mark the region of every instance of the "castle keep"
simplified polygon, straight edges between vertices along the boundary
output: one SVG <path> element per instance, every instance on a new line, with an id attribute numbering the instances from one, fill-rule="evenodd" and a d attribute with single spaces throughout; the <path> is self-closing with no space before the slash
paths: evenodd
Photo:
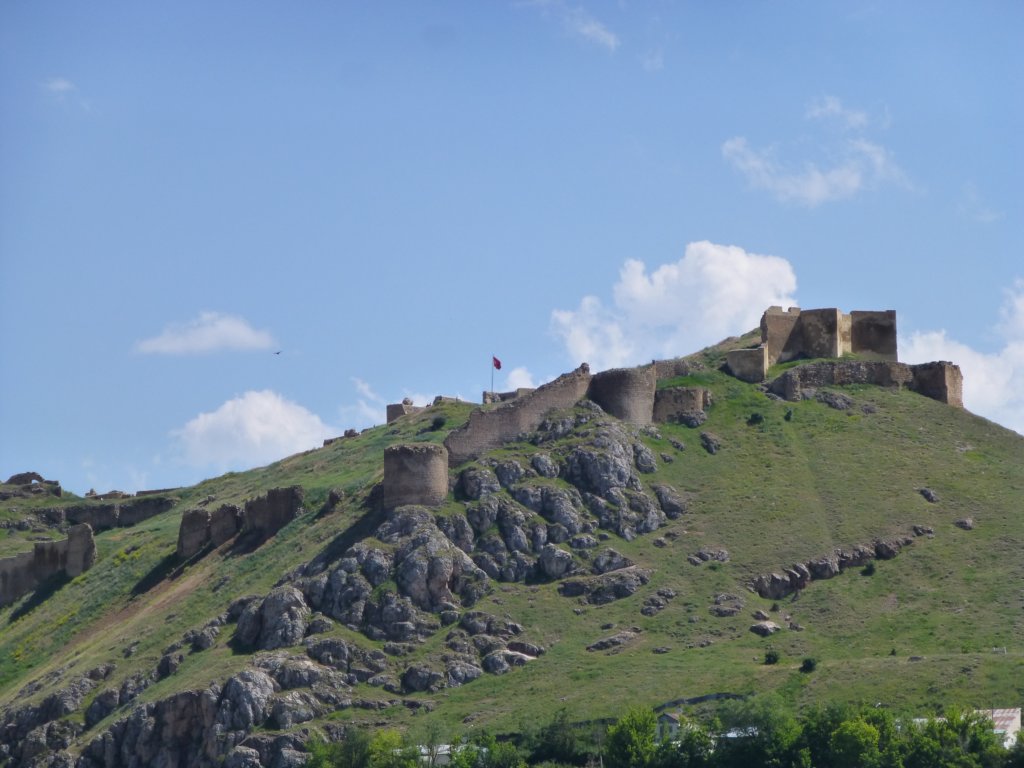
<path id="1" fill-rule="evenodd" d="M 897 362 L 896 318 L 894 310 L 874 311 L 856 311 L 846 314 L 835 308 L 803 310 L 794 306 L 785 311 L 780 306 L 772 306 L 765 311 L 761 320 L 761 345 L 755 349 L 736 350 L 728 353 L 727 360 L 730 370 L 736 377 L 746 381 L 757 382 L 765 380 L 769 368 L 776 364 L 803 358 L 837 358 L 852 354 L 861 359 L 890 362 Z"/>

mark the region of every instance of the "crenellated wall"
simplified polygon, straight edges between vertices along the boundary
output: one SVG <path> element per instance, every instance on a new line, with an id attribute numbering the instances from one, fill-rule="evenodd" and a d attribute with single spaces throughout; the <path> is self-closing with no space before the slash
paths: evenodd
<path id="1" fill-rule="evenodd" d="M 862 357 L 893 362 L 897 361 L 897 343 L 896 314 L 894 310 L 876 311 L 855 311 L 849 313 L 851 329 L 849 348 L 851 352 Z"/>
<path id="2" fill-rule="evenodd" d="M 386 422 L 389 424 L 401 417 L 423 411 L 425 406 L 414 406 L 411 401 L 407 402 L 403 401 L 402 403 L 392 404 L 387 404 L 386 409 Z"/>
<path id="3" fill-rule="evenodd" d="M 811 363 L 792 368 L 773 380 L 769 386 L 769 391 L 789 401 L 801 400 L 803 390 L 823 386 L 842 386 L 852 384 L 869 384 L 888 387 L 905 388 L 941 402 L 962 408 L 962 375 L 958 366 L 945 362 L 935 362 L 916 365 L 895 362 L 875 361 L 840 361 L 832 362 Z"/>
<path id="4" fill-rule="evenodd" d="M 263 536 L 272 535 L 301 514 L 304 495 L 303 490 L 299 485 L 279 488 L 272 488 L 264 495 L 246 501 L 242 514 L 240 531 L 243 535 L 253 533 Z"/>
<path id="5" fill-rule="evenodd" d="M 448 452 L 443 445 L 420 443 L 393 445 L 384 450 L 383 506 L 386 510 L 409 504 L 439 506 L 448 496 Z"/>
<path id="6" fill-rule="evenodd" d="M 702 387 L 672 387 L 656 390 L 653 411 L 653 421 L 657 423 L 676 423 L 682 417 L 704 411 L 711 405 L 710 391 Z"/>
<path id="7" fill-rule="evenodd" d="M 13 557 L 0 559 L 0 605 L 7 605 L 36 588 L 41 582 L 62 571 L 72 578 L 91 568 L 96 559 L 96 548 L 91 528 L 86 524 L 72 526 L 65 540 L 35 543 L 32 551 L 23 553 Z"/>
<path id="8" fill-rule="evenodd" d="M 762 346 L 752 349 L 744 349 L 728 351 L 726 355 L 726 362 L 729 372 L 735 377 L 745 382 L 755 383 L 764 381 L 767 376 L 768 369 L 766 348 Z"/>
<path id="9" fill-rule="evenodd" d="M 962 408 L 963 404 L 962 386 L 963 382 L 963 377 L 959 366 L 947 361 L 936 361 L 912 366 L 914 379 L 911 388 L 924 395 L 951 405 Z"/>
<path id="10" fill-rule="evenodd" d="M 586 396 L 599 405 L 603 410 L 619 419 L 637 425 L 645 425 L 651 423 L 654 407 L 656 380 L 656 365 L 653 364 L 634 368 L 623 368 L 607 370 L 594 375 L 591 379 Z"/>
<path id="11" fill-rule="evenodd" d="M 851 352 L 867 358 L 895 362 L 897 358 L 896 327 L 896 315 L 894 310 L 872 311 L 856 310 L 847 315 L 834 308 L 804 310 L 794 307 L 784 311 L 777 305 L 766 310 L 761 321 L 762 343 L 766 351 L 768 366 L 800 358 L 838 357 Z"/>
<path id="12" fill-rule="evenodd" d="M 96 532 L 113 528 L 131 526 L 171 509 L 175 500 L 170 497 L 158 495 L 146 495 L 140 497 L 130 498 L 118 503 L 107 503 L 103 504 L 89 503 L 58 507 L 48 510 L 55 518 L 61 518 L 72 524 L 87 524 Z"/>
<path id="13" fill-rule="evenodd" d="M 584 363 L 574 371 L 567 373 L 527 394 L 492 408 L 473 410 L 466 425 L 451 432 L 444 442 L 449 454 L 449 465 L 455 467 L 505 443 L 536 430 L 547 413 L 553 409 L 570 407 L 586 396 L 591 377 L 588 364 Z"/>
<path id="14" fill-rule="evenodd" d="M 184 559 L 190 559 L 209 545 L 220 546 L 238 535 L 263 538 L 269 537 L 301 514 L 304 494 L 300 485 L 271 489 L 264 495 L 248 500 L 242 508 L 232 505 L 223 505 L 211 513 L 203 508 L 187 510 L 182 514 L 178 537 L 177 554 Z"/>
<path id="15" fill-rule="evenodd" d="M 659 381 L 680 376 L 686 376 L 691 374 L 700 366 L 696 366 L 684 358 L 675 358 L 666 360 L 657 360 L 653 362 L 656 372 L 656 379 Z"/>

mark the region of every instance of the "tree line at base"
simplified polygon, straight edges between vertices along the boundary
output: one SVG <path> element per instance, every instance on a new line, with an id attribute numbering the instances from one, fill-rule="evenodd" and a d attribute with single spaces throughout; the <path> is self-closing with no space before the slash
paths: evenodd
<path id="1" fill-rule="evenodd" d="M 884 707 L 815 706 L 796 716 L 774 695 L 725 703 L 712 721 L 681 718 L 678 731 L 672 738 L 658 741 L 656 713 L 648 709 L 632 708 L 611 725 L 572 723 L 564 709 L 545 725 L 525 725 L 515 736 L 498 740 L 492 733 L 478 733 L 443 746 L 436 730 L 417 743 L 390 729 L 371 732 L 353 726 L 340 742 L 310 741 L 308 768 L 438 768 L 443 765 L 459 768 L 593 767 L 614 768 L 1024 768 L 1024 740 L 1007 750 L 986 716 L 969 710 L 950 710 L 944 717 L 921 720 L 898 716 Z"/>

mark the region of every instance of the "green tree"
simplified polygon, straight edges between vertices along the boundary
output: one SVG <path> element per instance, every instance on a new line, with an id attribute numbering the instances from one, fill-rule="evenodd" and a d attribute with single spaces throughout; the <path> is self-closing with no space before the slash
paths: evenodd
<path id="1" fill-rule="evenodd" d="M 371 768 L 370 737 L 365 730 L 353 728 L 347 731 L 343 740 L 339 742 L 328 743 L 320 739 L 311 739 L 306 745 L 310 753 L 310 757 L 306 764 L 308 768 Z"/>
<path id="2" fill-rule="evenodd" d="M 604 757 L 606 768 L 646 768 L 651 762 L 656 750 L 655 738 L 656 730 L 656 718 L 652 710 L 644 708 L 632 708 L 608 729 Z"/>
<path id="3" fill-rule="evenodd" d="M 779 697 L 774 694 L 756 697 L 739 702 L 729 702 L 722 709 L 723 724 L 734 733 L 732 737 L 719 736 L 714 763 L 723 768 L 802 768 L 811 764 L 810 751 L 801 743 L 802 731 L 800 724 Z"/>
<path id="4" fill-rule="evenodd" d="M 813 765 L 817 768 L 832 768 L 831 740 L 832 734 L 843 722 L 852 716 L 850 709 L 839 705 L 830 705 L 826 707 L 818 706 L 812 707 L 803 713 L 801 719 L 802 726 L 801 743 L 803 747 L 807 749 Z"/>
<path id="5" fill-rule="evenodd" d="M 417 747 L 407 744 L 399 732 L 392 729 L 378 730 L 369 741 L 369 768 L 416 768 L 419 761 L 419 752 Z"/>
<path id="6" fill-rule="evenodd" d="M 557 712 L 551 721 L 534 732 L 529 747 L 530 758 L 529 762 L 533 764 L 549 761 L 565 764 L 584 765 L 589 751 L 583 732 L 569 721 L 568 711 L 563 708 Z"/>
<path id="7" fill-rule="evenodd" d="M 998 738 L 992 731 L 991 721 L 983 715 L 965 710 L 951 710 L 943 719 L 932 719 L 910 730 L 907 740 L 904 768 L 1002 768 L 1007 760 L 1007 754 Z"/>
<path id="8" fill-rule="evenodd" d="M 879 748 L 879 731 L 860 717 L 843 721 L 833 732 L 830 739 L 831 762 L 834 768 L 876 768 L 879 764 L 880 755 Z"/>
<path id="9" fill-rule="evenodd" d="M 651 768 L 709 768 L 713 765 L 714 741 L 707 729 L 697 723 L 690 721 L 683 721 L 675 741 L 662 741 L 657 747 L 651 762 Z"/>

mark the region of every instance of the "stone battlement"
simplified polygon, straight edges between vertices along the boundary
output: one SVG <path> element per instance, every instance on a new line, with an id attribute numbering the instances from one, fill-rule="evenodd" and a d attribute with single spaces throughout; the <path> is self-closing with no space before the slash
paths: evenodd
<path id="1" fill-rule="evenodd" d="M 71 579 L 92 567 L 96 557 L 96 548 L 91 527 L 86 524 L 72 526 L 68 533 L 68 538 L 64 540 L 34 543 L 33 550 L 12 557 L 0 559 L 0 606 L 9 604 L 31 591 L 55 574 L 63 572 Z"/>
<path id="2" fill-rule="evenodd" d="M 437 506 L 443 503 L 448 494 L 448 451 L 444 446 L 427 443 L 391 445 L 384 451 L 383 505 L 385 509 L 392 509 L 399 506 L 413 504 L 428 506 Z"/>
<path id="3" fill-rule="evenodd" d="M 886 387 L 905 388 L 952 406 L 962 408 L 962 374 L 959 367 L 949 362 L 942 361 L 913 365 L 895 362 L 869 361 L 839 361 L 807 364 L 790 369 L 770 383 L 769 391 L 789 401 L 801 400 L 803 390 L 826 386 L 841 386 L 853 384 L 869 384 Z"/>
<path id="4" fill-rule="evenodd" d="M 855 310 L 846 315 L 836 308 L 802 310 L 794 306 L 786 310 L 773 305 L 763 313 L 761 321 L 761 345 L 755 349 L 735 350 L 727 354 L 727 367 L 736 377 L 749 382 L 765 381 L 769 367 L 775 364 L 803 358 L 837 358 L 853 353 L 862 359 L 889 362 L 897 362 L 896 314 L 894 310 L 868 311 Z"/>

